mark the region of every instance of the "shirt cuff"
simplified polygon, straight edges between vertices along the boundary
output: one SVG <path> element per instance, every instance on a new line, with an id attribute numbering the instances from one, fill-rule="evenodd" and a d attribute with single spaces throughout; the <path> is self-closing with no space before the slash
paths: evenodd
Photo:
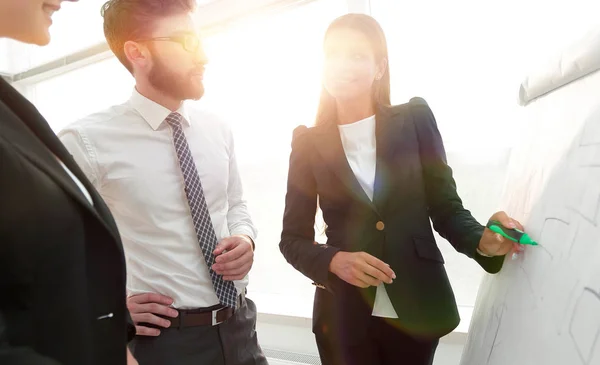
<path id="1" fill-rule="evenodd" d="M 255 248 L 255 236 L 253 228 L 242 226 L 240 227 L 236 227 L 231 233 L 232 236 L 239 235 L 243 235 L 249 237 L 252 243 L 253 251 Z"/>
<path id="2" fill-rule="evenodd" d="M 483 252 L 478 248 L 476 248 L 476 252 L 480 255 L 484 257 L 487 257 L 490 258 L 495 256 L 489 255 Z"/>

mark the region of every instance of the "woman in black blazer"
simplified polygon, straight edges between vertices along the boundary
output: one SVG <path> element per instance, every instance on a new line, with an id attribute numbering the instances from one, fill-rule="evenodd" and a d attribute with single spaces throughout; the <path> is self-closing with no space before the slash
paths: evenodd
<path id="1" fill-rule="evenodd" d="M 444 260 L 436 244 L 430 224 L 459 251 L 474 259 L 488 272 L 495 273 L 501 269 L 504 257 L 513 247 L 512 243 L 481 226 L 464 207 L 458 195 L 434 116 L 424 99 L 414 98 L 407 104 L 390 106 L 390 83 L 385 35 L 377 22 L 367 15 L 349 14 L 336 19 L 327 30 L 324 42 L 325 62 L 323 89 L 315 128 L 298 127 L 294 132 L 280 248 L 287 261 L 316 284 L 313 320 L 313 329 L 323 364 L 364 365 L 402 364 L 419 365 L 431 364 L 439 338 L 453 330 L 460 322 L 453 293 L 444 268 Z M 326 226 L 327 244 L 314 243 L 314 228 L 317 205 L 321 208 Z M 523 227 L 501 211 L 491 216 L 508 227 Z"/>
<path id="2" fill-rule="evenodd" d="M 0 77 L 0 365 L 81 365 L 85 364 L 112 365 L 137 364 L 126 348 L 127 341 L 133 337 L 135 330 L 126 308 L 125 265 L 122 247 L 117 228 L 107 207 L 36 108 Z M 0 5 L 0 36 L 43 46 L 49 42 L 48 30 L 52 14 L 60 8 L 62 0 L 1 0 Z"/>

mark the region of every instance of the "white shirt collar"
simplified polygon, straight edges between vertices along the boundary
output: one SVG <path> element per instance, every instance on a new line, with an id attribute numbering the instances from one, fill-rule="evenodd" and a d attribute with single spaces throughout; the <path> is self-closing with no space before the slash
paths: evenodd
<path id="1" fill-rule="evenodd" d="M 154 130 L 157 130 L 171 112 L 170 110 L 140 94 L 135 87 L 130 98 L 130 102 L 133 108 L 138 111 L 143 118 Z M 183 102 L 177 112 L 183 116 L 184 120 L 183 124 L 190 126 L 190 122 L 189 115 L 185 106 L 185 102 Z"/>

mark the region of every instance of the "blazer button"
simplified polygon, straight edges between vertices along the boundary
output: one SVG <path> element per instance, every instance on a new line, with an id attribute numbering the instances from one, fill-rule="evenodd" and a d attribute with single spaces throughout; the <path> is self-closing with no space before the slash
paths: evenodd
<path id="1" fill-rule="evenodd" d="M 378 221 L 376 224 L 376 229 L 379 231 L 383 231 L 385 227 L 385 225 L 382 221 Z"/>

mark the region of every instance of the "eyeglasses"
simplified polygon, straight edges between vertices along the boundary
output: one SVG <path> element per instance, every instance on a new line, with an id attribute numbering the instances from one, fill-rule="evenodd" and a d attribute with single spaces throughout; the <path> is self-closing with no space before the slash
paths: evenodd
<path id="1" fill-rule="evenodd" d="M 178 35 L 180 36 L 160 37 L 138 40 L 138 42 L 161 41 L 166 41 L 175 42 L 181 44 L 185 50 L 192 53 L 196 53 L 200 47 L 200 40 L 197 36 L 193 35 Z"/>

